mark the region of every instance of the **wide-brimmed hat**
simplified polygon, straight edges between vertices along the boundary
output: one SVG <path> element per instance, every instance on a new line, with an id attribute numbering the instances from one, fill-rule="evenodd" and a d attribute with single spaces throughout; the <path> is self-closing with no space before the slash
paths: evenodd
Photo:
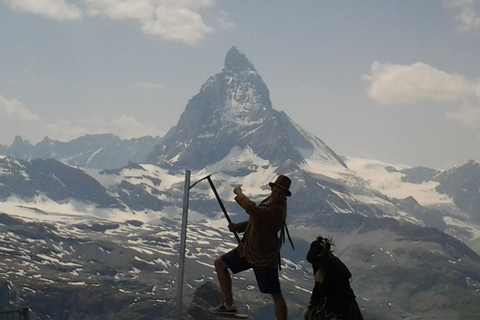
<path id="1" fill-rule="evenodd" d="M 275 182 L 271 182 L 269 183 L 270 187 L 277 186 L 285 190 L 286 192 L 286 196 L 291 196 L 291 192 L 289 190 L 291 183 L 291 179 L 284 175 L 279 175 L 281 176 L 278 176 Z"/>

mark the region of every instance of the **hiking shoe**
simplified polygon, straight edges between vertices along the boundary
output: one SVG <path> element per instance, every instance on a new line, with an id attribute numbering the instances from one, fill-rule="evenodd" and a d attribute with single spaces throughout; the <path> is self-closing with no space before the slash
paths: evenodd
<path id="1" fill-rule="evenodd" d="M 237 311 L 237 307 L 236 309 L 235 305 L 229 306 L 226 305 L 224 301 L 222 301 L 218 306 L 210 308 L 209 311 L 209 312 L 214 313 L 236 313 Z"/>

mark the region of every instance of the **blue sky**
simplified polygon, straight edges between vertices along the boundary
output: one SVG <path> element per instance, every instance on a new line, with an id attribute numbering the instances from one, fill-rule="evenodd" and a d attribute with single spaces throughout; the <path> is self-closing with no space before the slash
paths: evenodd
<path id="1" fill-rule="evenodd" d="M 188 101 L 194 96 L 209 77 L 221 71 L 227 51 L 234 45 L 255 65 L 269 89 L 273 107 L 284 112 L 294 121 L 321 139 L 339 155 L 380 160 L 389 163 L 445 169 L 473 160 L 480 160 L 480 0 L 328 1 L 273 1 L 151 0 L 0 0 L 0 144 L 10 145 L 17 134 L 35 144 L 47 136 L 52 139 L 66 141 L 88 134 L 110 132 L 124 139 L 146 135 L 163 135 L 176 124 Z"/>

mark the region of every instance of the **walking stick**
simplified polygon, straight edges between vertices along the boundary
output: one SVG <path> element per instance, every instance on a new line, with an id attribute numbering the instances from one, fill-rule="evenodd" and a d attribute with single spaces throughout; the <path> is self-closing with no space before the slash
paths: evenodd
<path id="1" fill-rule="evenodd" d="M 207 178 L 210 185 L 216 197 L 219 204 L 222 209 L 227 220 L 230 225 L 232 222 L 221 200 L 213 183 L 209 175 Z M 238 243 L 240 242 L 240 239 L 236 231 L 233 231 L 234 235 Z"/>
<path id="2" fill-rule="evenodd" d="M 222 210 L 226 219 L 230 225 L 232 222 L 229 216 L 223 203 L 220 198 L 211 178 L 211 176 L 216 173 L 212 173 L 212 174 L 206 176 L 197 181 L 189 187 L 191 188 L 193 187 L 200 182 L 206 179 L 209 183 Z M 233 231 L 234 235 L 238 243 L 239 241 L 240 243 L 240 239 L 237 232 Z"/>

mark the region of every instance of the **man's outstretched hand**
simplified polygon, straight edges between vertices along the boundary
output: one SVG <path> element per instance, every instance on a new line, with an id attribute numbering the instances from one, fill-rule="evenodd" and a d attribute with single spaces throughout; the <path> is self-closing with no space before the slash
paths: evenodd
<path id="1" fill-rule="evenodd" d="M 234 187 L 233 193 L 237 195 L 241 194 L 243 193 L 241 187 L 239 186 L 235 188 Z"/>

